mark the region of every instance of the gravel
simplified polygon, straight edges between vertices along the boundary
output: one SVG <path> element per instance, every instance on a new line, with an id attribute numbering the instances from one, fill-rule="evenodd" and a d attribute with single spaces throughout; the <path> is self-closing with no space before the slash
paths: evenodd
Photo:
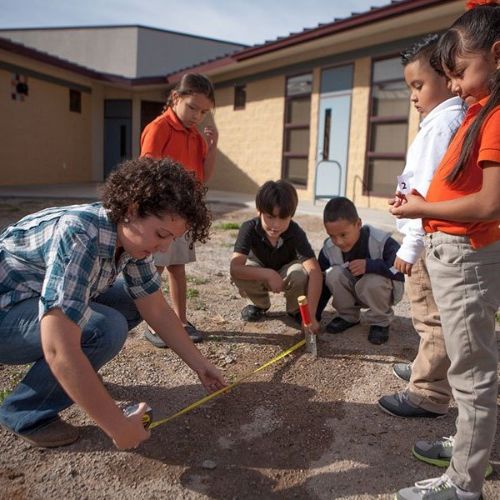
<path id="1" fill-rule="evenodd" d="M 111 499 L 271 499 L 392 498 L 395 491 L 418 480 L 439 475 L 444 471 L 413 459 L 410 450 L 416 438 L 429 439 L 454 433 L 455 407 L 440 420 L 403 420 L 379 412 L 376 402 L 380 396 L 403 389 L 405 384 L 391 373 L 393 362 L 413 360 L 419 342 L 411 324 L 406 297 L 396 308 L 388 344 L 376 347 L 367 341 L 368 326 L 362 324 L 341 335 L 320 334 L 317 360 L 300 350 L 251 377 L 227 393 L 153 430 L 151 438 L 134 452 L 117 451 L 109 440 L 76 405 L 65 411 L 62 417 L 81 429 L 81 439 L 73 445 L 53 450 L 35 449 L 0 429 L 0 498 L 17 499 Z M 284 312 L 284 299 L 276 295 L 266 321 L 245 324 L 239 317 L 245 302 L 230 282 L 228 268 L 237 229 L 223 229 L 221 222 L 241 222 L 253 216 L 253 211 L 234 205 L 213 203 L 214 227 L 211 241 L 197 248 L 197 263 L 188 266 L 189 288 L 197 290 L 188 303 L 190 319 L 206 336 L 199 349 L 222 369 L 227 380 L 232 383 L 300 340 L 302 334 Z M 194 373 L 169 350 L 155 349 L 143 339 L 143 324 L 130 335 L 122 352 L 100 371 L 108 391 L 118 403 L 125 405 L 145 400 L 153 409 L 155 419 L 167 417 L 205 395 Z M 4 199 L 0 204 L 0 227 L 45 206 L 75 203 L 79 200 Z M 482 491 L 487 499 L 500 498 L 500 445 L 497 437 L 491 457 L 495 472 Z M 320 217 L 303 215 L 295 218 L 308 234 L 316 251 L 325 237 Z M 0 391 L 12 389 L 26 367 L 0 365 Z M 333 312 L 329 307 L 324 315 L 324 324 L 330 320 Z"/>

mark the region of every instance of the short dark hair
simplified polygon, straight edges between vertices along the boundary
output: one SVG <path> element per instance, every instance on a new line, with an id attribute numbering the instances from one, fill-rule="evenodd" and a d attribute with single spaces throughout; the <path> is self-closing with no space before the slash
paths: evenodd
<path id="1" fill-rule="evenodd" d="M 131 205 L 136 207 L 138 216 L 142 218 L 152 215 L 161 217 L 166 214 L 170 214 L 179 216 L 186 220 L 190 235 L 193 241 L 205 242 L 209 236 L 209 230 L 211 223 L 211 215 L 206 205 L 205 195 L 207 190 L 191 173 L 187 171 L 179 164 L 168 158 L 157 160 L 147 157 L 141 157 L 123 163 L 109 175 L 101 191 L 101 199 L 111 221 L 115 223 L 123 222 Z"/>
<path id="2" fill-rule="evenodd" d="M 279 218 L 293 217 L 295 213 L 298 203 L 298 196 L 296 190 L 292 184 L 284 180 L 279 180 L 277 181 L 268 181 L 261 186 L 256 195 L 256 207 L 259 212 L 269 214 L 273 214 L 274 209 L 277 207 L 279 211 Z"/>
<path id="3" fill-rule="evenodd" d="M 329 200 L 324 209 L 323 216 L 323 223 L 334 222 L 341 220 L 346 220 L 352 223 L 355 223 L 360 219 L 356 208 L 352 201 L 344 197 L 336 197 Z"/>
<path id="4" fill-rule="evenodd" d="M 406 66 L 411 63 L 418 60 L 423 61 L 427 61 L 431 66 L 439 75 L 444 76 L 444 72 L 439 58 L 437 54 L 437 50 L 439 38 L 439 35 L 435 34 L 428 34 L 410 47 L 400 53 L 402 65 Z"/>

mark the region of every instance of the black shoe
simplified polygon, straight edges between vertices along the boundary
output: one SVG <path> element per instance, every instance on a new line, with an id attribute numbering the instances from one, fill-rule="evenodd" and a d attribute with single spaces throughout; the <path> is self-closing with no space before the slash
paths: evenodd
<path id="1" fill-rule="evenodd" d="M 148 341 L 154 346 L 158 348 L 168 348 L 168 345 L 153 331 L 148 327 L 147 328 L 144 334 L 144 338 Z"/>
<path id="2" fill-rule="evenodd" d="M 249 322 L 255 322 L 261 319 L 266 313 L 267 309 L 263 309 L 256 306 L 252 304 L 249 304 L 242 309 L 241 314 L 242 319 Z"/>
<path id="3" fill-rule="evenodd" d="M 389 327 L 385 326 L 371 325 L 369 331 L 368 338 L 369 342 L 376 345 L 380 345 L 388 341 L 389 333 Z"/>
<path id="4" fill-rule="evenodd" d="M 301 311 L 297 311 L 299 312 L 293 313 L 288 312 L 287 314 L 297 325 L 301 327 L 302 325 L 302 318 L 300 312 Z"/>
<path id="5" fill-rule="evenodd" d="M 393 373 L 400 379 L 404 381 L 409 382 L 411 377 L 412 369 L 412 364 L 410 363 L 397 363 L 393 365 Z"/>
<path id="6" fill-rule="evenodd" d="M 153 331 L 148 327 L 144 334 L 144 338 L 157 348 L 168 348 L 169 346 L 162 340 L 158 334 Z M 186 332 L 191 339 L 193 343 L 199 343 L 203 341 L 203 335 L 197 330 L 195 326 L 189 322 L 184 328 Z"/>
<path id="7" fill-rule="evenodd" d="M 446 416 L 446 413 L 438 413 L 430 411 L 412 404 L 409 400 L 408 392 L 404 391 L 400 393 L 396 393 L 392 395 L 384 396 L 378 400 L 379 407 L 384 411 L 394 416 L 406 418 L 437 418 Z"/>
<path id="8" fill-rule="evenodd" d="M 350 328 L 359 324 L 359 321 L 353 323 L 349 322 L 338 316 L 332 319 L 326 326 L 326 331 L 329 333 L 336 334 L 341 333 Z"/>
<path id="9" fill-rule="evenodd" d="M 184 328 L 188 335 L 191 339 L 193 343 L 200 343 L 202 342 L 204 338 L 203 336 L 196 328 L 192 323 L 188 322 L 186 326 Z"/>

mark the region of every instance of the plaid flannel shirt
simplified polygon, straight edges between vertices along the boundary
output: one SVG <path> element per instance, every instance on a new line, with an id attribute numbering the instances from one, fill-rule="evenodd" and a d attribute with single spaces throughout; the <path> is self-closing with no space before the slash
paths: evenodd
<path id="1" fill-rule="evenodd" d="M 160 280 L 151 256 L 137 261 L 124 252 L 115 264 L 115 254 L 117 239 L 116 225 L 109 220 L 105 210 L 99 202 L 93 204 L 49 208 L 28 216 L 6 229 L 0 236 L 0 320 L 13 305 L 30 298 L 39 297 L 39 319 L 50 309 L 59 308 L 82 329 L 88 321 L 91 313 L 89 303 L 114 283 L 118 275 L 122 272 L 130 293 L 134 299 L 152 294 L 160 288 Z"/>

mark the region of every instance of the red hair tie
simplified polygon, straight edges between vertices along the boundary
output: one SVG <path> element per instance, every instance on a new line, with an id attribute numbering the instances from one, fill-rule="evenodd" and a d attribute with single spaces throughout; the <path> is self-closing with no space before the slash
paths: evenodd
<path id="1" fill-rule="evenodd" d="M 500 5 L 500 2 L 497 0 L 470 0 L 466 1 L 466 7 L 465 7 L 467 11 L 481 5 L 490 5 L 488 4 L 495 5 Z"/>

